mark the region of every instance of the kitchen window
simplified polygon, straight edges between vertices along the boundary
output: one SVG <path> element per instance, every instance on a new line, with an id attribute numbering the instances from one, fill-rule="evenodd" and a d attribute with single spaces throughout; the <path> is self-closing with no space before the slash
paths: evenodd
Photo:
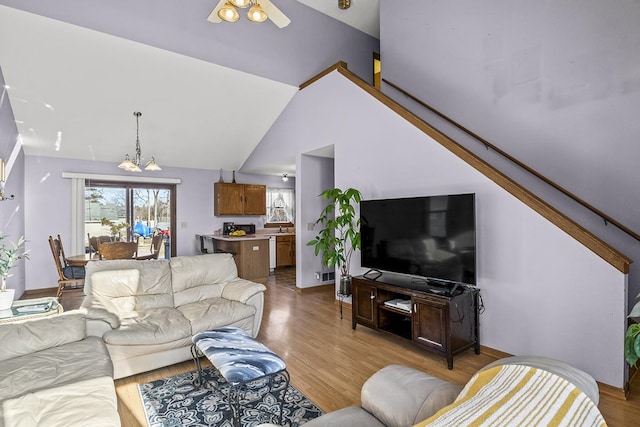
<path id="1" fill-rule="evenodd" d="M 295 215 L 295 193 L 294 189 L 288 188 L 267 188 L 266 200 L 267 206 L 267 214 L 265 220 L 265 227 L 272 227 L 293 226 Z"/>

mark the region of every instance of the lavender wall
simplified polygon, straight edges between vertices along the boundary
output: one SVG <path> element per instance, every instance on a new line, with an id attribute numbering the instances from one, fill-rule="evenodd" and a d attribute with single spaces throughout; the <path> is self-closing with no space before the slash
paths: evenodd
<path id="1" fill-rule="evenodd" d="M 320 257 L 315 256 L 314 248 L 305 245 L 317 235 L 318 226 L 313 226 L 322 209 L 326 206 L 326 202 L 319 197 L 322 191 L 334 187 L 333 159 L 308 155 L 303 155 L 298 157 L 297 169 L 299 173 L 297 181 L 299 184 L 296 189 L 297 206 L 301 207 L 296 213 L 296 221 L 298 225 L 296 231 L 296 286 L 302 288 L 316 286 L 322 283 L 314 277 L 316 272 L 330 270 L 322 264 Z"/>
<path id="2" fill-rule="evenodd" d="M 0 157 L 7 162 L 7 167 L 5 191 L 6 195 L 14 195 L 16 199 L 0 201 L 0 233 L 6 237 L 5 245 L 17 241 L 19 237 L 25 235 L 25 227 L 24 208 L 25 204 L 24 175 L 25 163 L 24 154 L 20 146 L 16 147 L 18 140 L 18 133 L 5 85 L 4 78 L 0 67 Z M 15 298 L 19 298 L 25 292 L 25 266 L 28 260 L 20 263 L 11 270 L 12 277 L 8 279 L 7 287 L 15 289 Z M 13 163 L 9 162 L 15 149 L 18 153 Z M 26 248 L 31 250 L 31 245 L 28 241 Z"/>
<path id="3" fill-rule="evenodd" d="M 115 163 L 30 156 L 26 156 L 25 186 L 28 197 L 25 204 L 26 234 L 32 248 L 31 259 L 26 269 L 27 289 L 49 288 L 57 286 L 57 277 L 47 240 L 48 236 L 60 234 L 65 248 L 69 247 L 71 232 L 71 180 L 62 178 L 62 172 L 71 172 L 93 174 L 118 175 L 124 180 L 131 176 L 122 174 Z M 222 226 L 223 221 L 232 221 L 246 223 L 255 223 L 257 228 L 263 228 L 263 217 L 254 216 L 238 217 L 215 217 L 213 213 L 213 183 L 218 181 L 220 177 L 219 171 L 163 167 L 162 171 L 154 173 L 143 172 L 134 176 L 149 176 L 167 178 L 180 178 L 182 183 L 177 186 L 176 199 L 177 203 L 176 222 L 178 228 L 173 234 L 177 247 L 177 255 L 191 255 L 199 253 L 199 243 L 195 238 L 195 234 L 211 234 Z M 242 183 L 258 183 L 273 187 L 287 188 L 295 183 L 285 183 L 277 176 L 252 175 L 236 173 L 236 181 Z M 232 178 L 232 171 L 223 171 L 223 177 L 226 182 L 230 182 Z"/>
<path id="4" fill-rule="evenodd" d="M 601 2 L 594 0 L 579 2 L 472 1 L 442 2 L 406 1 L 401 11 L 391 0 L 381 0 L 381 53 L 383 60 L 382 76 L 460 123 L 636 232 L 640 234 L 640 169 L 636 166 L 640 155 L 640 121 L 635 117 L 640 109 L 640 32 L 636 29 L 640 18 L 640 2 Z M 633 260 L 629 277 L 629 304 L 640 292 L 640 246 L 637 241 L 571 200 L 445 123 L 387 85 L 383 85 L 384 92 L 491 163 Z"/>
<path id="5" fill-rule="evenodd" d="M 338 73 L 334 72 L 297 94 L 243 167 L 247 169 L 271 162 L 279 155 L 296 155 L 300 158 L 307 153 L 333 143 L 335 151 L 334 169 L 336 186 L 359 188 L 365 199 L 474 192 L 477 200 L 477 278 L 487 310 L 480 319 L 480 337 L 482 345 L 513 354 L 536 354 L 563 360 L 592 374 L 598 381 L 618 387 L 623 386 L 625 371 L 622 350 L 626 304 L 626 277 L 610 265 L 421 132 Z M 304 171 L 298 171 L 297 190 L 305 193 L 308 179 L 311 186 L 316 186 L 317 176 L 307 178 Z M 317 260 L 310 262 L 303 256 L 297 270 L 307 275 L 317 267 Z M 352 266 L 352 275 L 364 272 L 357 258 Z M 298 215 L 303 218 L 309 214 L 303 204 Z"/>
<path id="6" fill-rule="evenodd" d="M 55 7 L 39 0 L 0 0 L 1 4 L 182 54 L 281 82 L 297 86 L 333 64 L 341 60 L 349 63 L 350 68 L 368 81 L 372 79 L 372 52 L 379 52 L 379 40 L 344 24 L 294 0 L 277 0 L 277 5 L 292 21 L 287 27 L 280 29 L 270 22 L 255 24 L 243 17 L 235 23 L 212 24 L 206 20 L 218 0 L 192 0 L 186 5 L 180 2 L 161 2 L 150 0 L 127 1 L 123 0 L 57 0 Z"/>

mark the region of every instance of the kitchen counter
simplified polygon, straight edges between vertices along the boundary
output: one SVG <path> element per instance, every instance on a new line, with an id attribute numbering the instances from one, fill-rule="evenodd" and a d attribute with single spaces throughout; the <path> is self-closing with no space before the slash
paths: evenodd
<path id="1" fill-rule="evenodd" d="M 265 240 L 269 239 L 270 235 L 258 234 L 249 234 L 251 235 L 239 236 L 217 235 L 205 235 L 205 237 L 221 241 L 233 241 L 254 240 L 252 241 L 259 240 Z"/>
<path id="2" fill-rule="evenodd" d="M 241 236 L 207 235 L 203 237 L 212 239 L 215 252 L 225 252 L 233 254 L 238 270 L 238 276 L 248 280 L 257 280 L 266 279 L 269 274 L 270 259 L 269 248 L 269 236 L 258 234 Z"/>

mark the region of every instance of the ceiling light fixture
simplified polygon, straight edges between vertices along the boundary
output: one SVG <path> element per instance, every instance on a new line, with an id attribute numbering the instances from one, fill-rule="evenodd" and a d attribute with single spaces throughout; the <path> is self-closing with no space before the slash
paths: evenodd
<path id="1" fill-rule="evenodd" d="M 247 17 L 250 21 L 258 23 L 263 22 L 268 18 L 268 16 L 264 9 L 259 4 L 258 0 L 227 0 L 225 4 L 218 11 L 219 18 L 227 22 L 236 22 L 240 16 L 236 8 L 245 9 L 243 8 L 251 7 L 247 13 Z"/>
<path id="2" fill-rule="evenodd" d="M 338 0 L 338 5 L 339 9 L 347 9 L 349 8 L 351 4 L 351 0 Z"/>
<path id="3" fill-rule="evenodd" d="M 284 173 L 283 175 L 282 173 L 282 180 L 285 182 L 289 181 L 288 180 L 288 174 Z"/>
<path id="4" fill-rule="evenodd" d="M 130 172 L 141 172 L 141 153 L 139 137 L 139 117 L 143 114 L 140 112 L 134 112 L 133 114 L 136 118 L 136 140 L 135 155 L 132 161 L 127 153 L 125 159 L 118 167 Z M 152 171 L 160 171 L 161 169 L 155 161 L 153 156 L 150 161 L 145 165 L 145 170 Z"/>

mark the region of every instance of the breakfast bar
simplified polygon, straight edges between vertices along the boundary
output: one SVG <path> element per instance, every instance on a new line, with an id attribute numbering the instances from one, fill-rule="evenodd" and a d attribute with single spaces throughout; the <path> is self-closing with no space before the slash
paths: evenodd
<path id="1" fill-rule="evenodd" d="M 243 236 L 213 235 L 202 235 L 207 239 L 212 239 L 215 252 L 227 252 L 233 254 L 238 270 L 238 276 L 248 280 L 253 280 L 266 279 L 269 274 L 269 235 L 250 234 Z"/>

